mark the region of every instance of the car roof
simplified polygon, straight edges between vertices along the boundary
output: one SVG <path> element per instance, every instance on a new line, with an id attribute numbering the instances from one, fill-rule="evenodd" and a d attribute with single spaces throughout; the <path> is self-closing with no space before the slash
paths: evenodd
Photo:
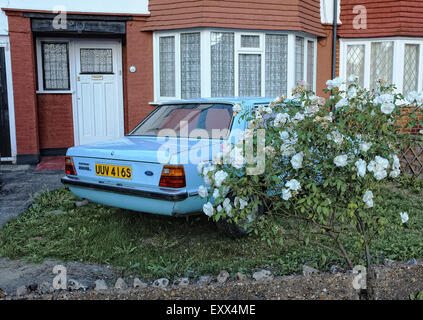
<path id="1" fill-rule="evenodd" d="M 158 105 L 178 104 L 197 103 L 225 103 L 230 104 L 243 103 L 252 105 L 255 104 L 267 104 L 274 100 L 274 98 L 252 97 L 222 97 L 220 98 L 209 98 L 189 99 L 171 100 L 158 103 Z"/>

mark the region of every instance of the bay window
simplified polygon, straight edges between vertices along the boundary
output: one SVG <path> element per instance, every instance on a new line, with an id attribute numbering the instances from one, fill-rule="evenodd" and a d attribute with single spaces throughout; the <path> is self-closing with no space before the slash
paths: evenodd
<path id="1" fill-rule="evenodd" d="M 160 51 L 159 55 L 160 71 L 160 96 L 169 97 L 175 96 L 175 37 L 173 36 L 160 37 Z"/>
<path id="2" fill-rule="evenodd" d="M 266 55 L 265 68 L 266 78 L 265 83 L 266 91 L 265 95 L 269 97 L 275 97 L 281 94 L 287 94 L 287 67 L 288 37 L 287 35 L 271 34 L 266 34 Z"/>
<path id="3" fill-rule="evenodd" d="M 235 74 L 234 57 L 234 34 L 227 32 L 211 32 L 211 66 L 210 64 L 211 72 L 211 96 L 213 97 L 234 96 L 234 78 Z"/>
<path id="4" fill-rule="evenodd" d="M 282 95 L 289 96 L 297 81 L 304 80 L 308 85 L 309 90 L 315 88 L 315 75 L 316 41 L 315 37 L 297 36 L 293 33 L 234 31 L 225 29 L 211 30 L 204 29 L 198 30 L 193 30 L 177 32 L 155 32 L 154 37 L 154 74 L 155 100 L 201 98 L 199 97 L 259 96 L 275 97 Z"/>
<path id="5" fill-rule="evenodd" d="M 370 86 L 372 89 L 376 87 L 377 81 L 379 79 L 383 79 L 389 83 L 393 83 L 393 41 L 385 41 L 383 42 L 375 42 L 371 43 L 371 54 L 370 77 Z"/>
<path id="6" fill-rule="evenodd" d="M 183 99 L 195 98 L 200 96 L 201 92 L 200 82 L 201 80 L 201 63 L 200 65 L 201 58 L 200 37 L 200 33 L 185 33 L 181 35 L 181 95 Z"/>
<path id="7" fill-rule="evenodd" d="M 358 77 L 360 86 L 372 89 L 376 87 L 377 79 L 382 79 L 389 84 L 394 84 L 398 92 L 402 92 L 405 95 L 412 91 L 421 91 L 423 79 L 423 67 L 421 62 L 423 57 L 423 39 L 386 38 L 388 39 L 378 38 L 380 39 L 341 40 L 340 55 L 340 76 L 347 80 L 352 74 Z"/>

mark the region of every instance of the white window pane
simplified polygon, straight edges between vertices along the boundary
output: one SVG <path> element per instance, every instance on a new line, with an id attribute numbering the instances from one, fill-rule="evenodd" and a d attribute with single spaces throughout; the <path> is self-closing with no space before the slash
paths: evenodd
<path id="1" fill-rule="evenodd" d="M 371 45 L 371 61 L 370 84 L 370 88 L 376 88 L 376 80 L 382 79 L 388 83 L 388 84 L 392 84 L 393 78 L 393 42 L 373 42 Z"/>
<path id="2" fill-rule="evenodd" d="M 287 35 L 266 35 L 266 49 L 265 64 L 266 80 L 265 84 L 267 97 L 274 97 L 282 95 L 287 95 Z"/>
<path id="3" fill-rule="evenodd" d="M 241 47 L 244 48 L 260 48 L 260 37 L 256 35 L 241 35 Z"/>
<path id="4" fill-rule="evenodd" d="M 200 68 L 201 64 L 200 41 L 200 33 L 187 33 L 185 34 L 181 34 L 181 95 L 182 99 L 199 98 L 201 95 L 201 77 Z"/>
<path id="5" fill-rule="evenodd" d="M 234 96 L 234 33 L 222 32 L 212 32 L 211 35 L 211 97 L 217 97 Z"/>
<path id="6" fill-rule="evenodd" d="M 97 74 L 99 73 L 104 74 L 108 74 L 113 73 L 113 64 L 112 49 L 100 49 L 97 48 L 93 49 L 80 49 L 81 73 L 90 74 Z"/>
<path id="7" fill-rule="evenodd" d="M 68 43 L 51 43 L 43 42 L 42 45 L 43 76 L 45 90 L 70 90 L 69 70 L 68 47 Z"/>
<path id="8" fill-rule="evenodd" d="M 313 90 L 314 78 L 314 62 L 315 58 L 314 57 L 314 41 L 307 41 L 307 89 L 309 90 Z"/>
<path id="9" fill-rule="evenodd" d="M 403 94 L 405 95 L 412 91 L 418 91 L 418 79 L 419 57 L 419 45 L 415 44 L 405 44 L 404 61 L 404 67 L 403 90 Z"/>
<path id="10" fill-rule="evenodd" d="M 304 80 L 304 38 L 300 37 L 296 37 L 296 41 L 295 70 L 295 81 L 298 82 Z"/>
<path id="11" fill-rule="evenodd" d="M 239 96 L 245 97 L 256 96 L 261 96 L 261 54 L 239 54 Z"/>
<path id="12" fill-rule="evenodd" d="M 347 79 L 353 75 L 358 77 L 358 84 L 362 87 L 364 87 L 364 78 L 365 56 L 365 45 L 347 45 L 347 62 L 346 73 Z"/>
<path id="13" fill-rule="evenodd" d="M 159 43 L 160 77 L 160 96 L 165 97 L 172 97 L 176 96 L 175 91 L 175 39 L 172 35 L 168 37 L 160 37 Z"/>

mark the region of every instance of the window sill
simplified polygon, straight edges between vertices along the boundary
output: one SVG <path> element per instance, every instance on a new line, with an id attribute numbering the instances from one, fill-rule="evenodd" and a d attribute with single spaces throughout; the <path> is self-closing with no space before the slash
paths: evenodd
<path id="1" fill-rule="evenodd" d="M 75 92 L 73 91 L 63 91 L 57 90 L 59 91 L 36 91 L 36 94 L 72 94 Z"/>

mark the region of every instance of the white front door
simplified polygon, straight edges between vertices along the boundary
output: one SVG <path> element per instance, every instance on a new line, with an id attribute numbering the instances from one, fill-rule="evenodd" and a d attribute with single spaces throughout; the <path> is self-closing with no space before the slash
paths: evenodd
<path id="1" fill-rule="evenodd" d="M 99 40 L 91 41 L 85 41 L 81 40 L 76 42 L 75 48 L 76 64 L 75 63 L 77 80 L 76 103 L 77 107 L 76 118 L 77 123 L 75 126 L 77 139 L 76 140 L 77 144 L 82 145 L 122 137 L 124 133 L 123 117 L 122 76 L 122 64 L 121 43 L 116 41 L 103 41 Z"/>

